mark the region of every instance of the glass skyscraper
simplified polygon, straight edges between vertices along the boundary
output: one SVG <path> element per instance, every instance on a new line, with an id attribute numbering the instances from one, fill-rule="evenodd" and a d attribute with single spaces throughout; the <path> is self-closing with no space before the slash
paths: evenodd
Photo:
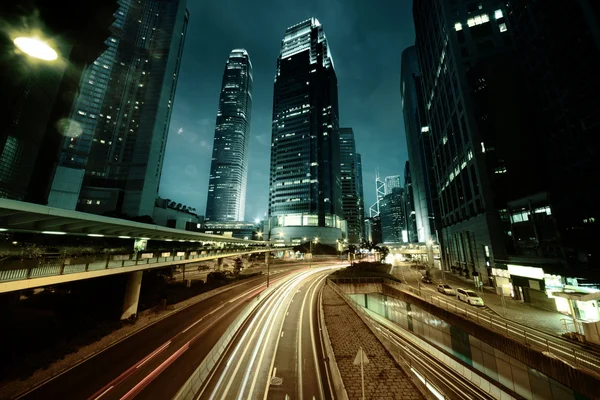
<path id="1" fill-rule="evenodd" d="M 162 1 L 158 0 L 132 1 L 122 0 L 108 43 L 109 48 L 86 72 L 84 85 L 77 101 L 67 139 L 64 144 L 59 166 L 56 170 L 48 205 L 71 208 L 76 205 L 77 210 L 99 214 L 139 216 L 152 215 L 158 191 L 175 92 L 189 15 L 184 0 Z"/>
<path id="2" fill-rule="evenodd" d="M 359 243 L 362 232 L 360 226 L 362 222 L 363 216 L 359 214 L 359 203 L 357 187 L 356 158 L 354 133 L 352 128 L 340 128 L 340 162 L 342 190 L 343 200 L 342 198 L 344 218 L 347 222 L 348 232 L 348 241 L 351 243 Z"/>
<path id="3" fill-rule="evenodd" d="M 340 170 L 337 78 L 329 46 L 322 26 L 315 17 L 288 28 L 282 41 L 274 87 L 269 203 L 270 235 L 285 241 L 301 241 L 306 237 L 319 236 L 321 243 L 333 243 L 345 234 L 346 228 L 343 220 Z"/>
<path id="4" fill-rule="evenodd" d="M 252 103 L 252 65 L 247 51 L 243 49 L 233 49 L 227 61 L 223 77 L 215 131 L 210 174 L 205 221 L 244 221 L 248 165 L 248 152 L 250 133 L 250 126 Z"/>

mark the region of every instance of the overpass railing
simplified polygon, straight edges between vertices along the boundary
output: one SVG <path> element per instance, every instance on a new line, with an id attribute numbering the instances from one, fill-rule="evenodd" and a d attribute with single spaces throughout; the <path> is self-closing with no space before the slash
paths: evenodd
<path id="1" fill-rule="evenodd" d="M 397 295 L 399 291 L 408 292 L 433 305 L 458 315 L 464 316 L 480 325 L 523 343 L 543 353 L 547 353 L 564 361 L 578 368 L 582 368 L 600 374 L 600 354 L 596 353 L 585 347 L 567 340 L 526 326 L 494 314 L 481 310 L 476 307 L 458 301 L 446 296 L 442 297 L 387 278 L 337 278 L 335 283 L 373 283 L 374 280 L 382 283 L 382 294 L 393 296 Z"/>
<path id="2" fill-rule="evenodd" d="M 114 254 L 83 256 L 77 257 L 65 255 L 47 256 L 36 259 L 6 260 L 0 264 L 0 282 L 5 282 L 79 273 L 101 270 L 114 269 L 143 265 L 147 265 L 152 269 L 152 264 L 177 263 L 185 264 L 200 261 L 204 259 L 210 259 L 239 256 L 255 253 L 262 253 L 275 250 L 263 248 L 259 250 L 238 251 L 223 249 L 200 250 L 144 251 L 128 254 Z"/>

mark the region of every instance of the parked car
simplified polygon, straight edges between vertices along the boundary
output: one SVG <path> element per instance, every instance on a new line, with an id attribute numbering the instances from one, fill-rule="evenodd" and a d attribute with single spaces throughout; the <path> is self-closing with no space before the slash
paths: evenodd
<path id="1" fill-rule="evenodd" d="M 429 277 L 425 275 L 423 276 L 422 276 L 421 280 L 423 283 L 427 283 L 429 284 L 433 283 L 430 277 Z"/>
<path id="2" fill-rule="evenodd" d="M 456 292 L 453 288 L 446 284 L 438 284 L 437 288 L 438 292 L 448 295 L 456 295 Z"/>
<path id="3" fill-rule="evenodd" d="M 456 290 L 457 294 L 459 300 L 464 301 L 471 305 L 484 306 L 484 302 L 482 298 L 480 297 L 474 292 L 470 290 L 460 288 Z"/>

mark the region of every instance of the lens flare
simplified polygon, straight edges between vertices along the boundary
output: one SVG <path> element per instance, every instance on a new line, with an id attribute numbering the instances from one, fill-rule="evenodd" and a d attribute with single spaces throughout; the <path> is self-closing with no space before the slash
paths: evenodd
<path id="1" fill-rule="evenodd" d="M 48 61 L 56 60 L 58 56 L 55 50 L 46 43 L 36 38 L 18 37 L 14 39 L 15 45 L 22 51 L 32 57 Z"/>

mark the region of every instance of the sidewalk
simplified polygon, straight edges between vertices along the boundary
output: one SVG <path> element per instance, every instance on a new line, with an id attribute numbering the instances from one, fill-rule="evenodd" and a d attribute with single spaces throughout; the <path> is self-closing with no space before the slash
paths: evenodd
<path id="1" fill-rule="evenodd" d="M 565 331 L 561 320 L 571 318 L 561 313 L 549 311 L 524 302 L 512 299 L 510 296 L 505 296 L 506 314 L 502 304 L 502 300 L 500 295 L 496 294 L 495 289 L 489 286 L 483 286 L 483 291 L 475 289 L 474 281 L 451 273 L 452 272 L 445 272 L 446 282 L 455 288 L 459 287 L 472 289 L 481 296 L 488 307 L 499 315 L 506 318 L 526 326 L 558 336 L 562 335 Z M 435 270 L 432 275 L 434 282 L 441 281 L 441 271 Z"/>
<path id="2" fill-rule="evenodd" d="M 396 399 L 412 400 L 420 400 L 424 397 L 401 368 L 396 363 L 376 337 L 355 313 L 349 305 L 326 284 L 323 289 L 323 307 L 325 320 L 336 359 L 349 399 L 362 399 L 361 375 L 360 366 L 354 365 L 353 362 L 360 346 L 361 346 L 370 362 L 364 365 L 365 399 L 389 400 Z"/>

